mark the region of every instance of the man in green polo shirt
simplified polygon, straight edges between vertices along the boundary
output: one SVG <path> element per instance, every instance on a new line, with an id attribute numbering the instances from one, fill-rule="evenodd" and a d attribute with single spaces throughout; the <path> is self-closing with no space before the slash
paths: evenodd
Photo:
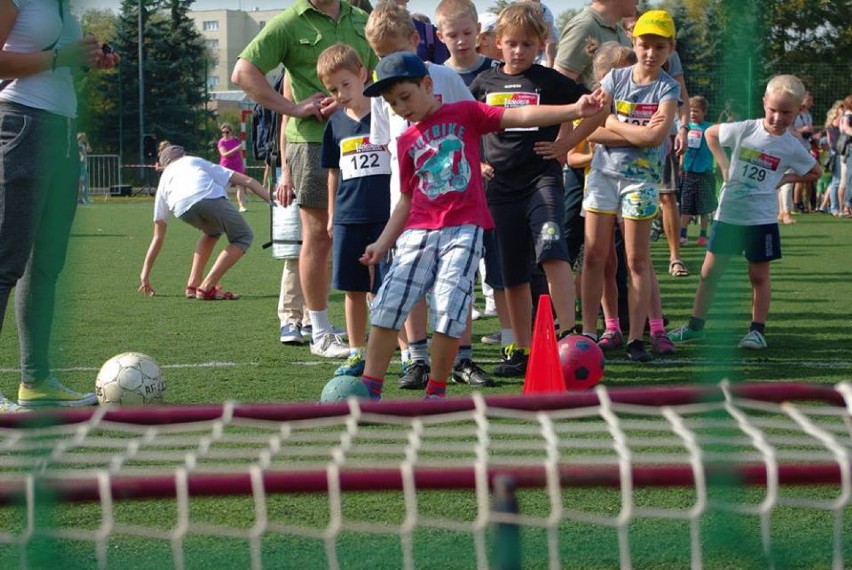
<path id="1" fill-rule="evenodd" d="M 564 75 L 584 85 L 590 90 L 594 90 L 598 80 L 594 76 L 592 66 L 592 54 L 589 49 L 589 40 L 593 41 L 599 46 L 608 41 L 616 41 L 625 46 L 631 47 L 631 43 L 626 33 L 620 24 L 621 19 L 634 16 L 636 9 L 636 0 L 593 0 L 591 4 L 570 20 L 561 33 L 554 68 Z"/>
<path id="2" fill-rule="evenodd" d="M 328 213 L 327 173 L 320 165 L 320 151 L 324 129 L 323 120 L 336 109 L 316 73 L 316 60 L 323 50 L 338 42 L 354 47 L 369 70 L 374 68 L 378 60 L 370 48 L 364 35 L 367 13 L 339 0 L 296 0 L 293 4 L 272 19 L 241 53 L 232 74 L 232 80 L 254 100 L 269 109 L 290 117 L 286 127 L 287 148 L 282 160 L 282 169 L 289 169 L 299 204 L 302 229 L 302 243 L 299 265 L 302 290 L 310 315 L 312 328 L 312 354 L 330 357 L 347 357 L 349 347 L 334 333 L 327 314 L 327 295 L 330 279 L 328 264 L 331 241 L 327 231 Z M 282 63 L 288 74 L 294 101 L 287 100 L 268 83 L 264 75 Z M 277 196 L 282 205 L 289 205 L 292 198 L 290 189 L 279 186 Z"/>

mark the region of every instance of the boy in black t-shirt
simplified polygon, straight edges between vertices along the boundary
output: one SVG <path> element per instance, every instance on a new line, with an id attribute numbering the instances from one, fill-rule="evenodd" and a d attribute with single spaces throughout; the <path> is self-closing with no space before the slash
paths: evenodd
<path id="1" fill-rule="evenodd" d="M 571 331 L 575 325 L 574 302 L 575 294 L 566 241 L 562 232 L 564 212 L 562 166 L 558 161 L 545 159 L 535 152 L 535 142 L 554 140 L 570 131 L 570 125 L 525 129 L 509 129 L 484 136 L 484 160 L 494 170 L 485 173 L 488 205 L 495 222 L 495 232 L 503 268 L 503 279 L 515 343 L 506 347 L 503 361 L 493 372 L 499 376 L 524 376 L 531 342 L 532 298 L 529 285 L 533 264 L 541 264 L 547 277 L 554 308 L 563 331 Z M 534 4 L 516 3 L 501 11 L 496 28 L 497 42 L 503 53 L 504 65 L 480 73 L 470 86 L 475 98 L 490 105 L 509 107 L 574 103 L 588 90 L 554 70 L 533 63 L 550 32 Z"/>
<path id="2" fill-rule="evenodd" d="M 345 310 L 349 349 L 348 361 L 336 369 L 335 375 L 361 376 L 364 369 L 364 348 L 366 344 L 367 294 L 376 292 L 381 281 L 374 273 L 373 268 L 362 265 L 359 259 L 365 248 L 380 236 L 390 215 L 390 154 L 384 146 L 372 144 L 369 139 L 371 122 L 371 99 L 362 94 L 368 75 L 356 51 L 344 44 L 335 44 L 321 53 L 317 62 L 317 74 L 329 93 L 342 107 L 328 119 L 321 148 L 321 166 L 328 169 L 329 209 L 329 230 L 333 238 L 332 286 L 345 292 Z"/>

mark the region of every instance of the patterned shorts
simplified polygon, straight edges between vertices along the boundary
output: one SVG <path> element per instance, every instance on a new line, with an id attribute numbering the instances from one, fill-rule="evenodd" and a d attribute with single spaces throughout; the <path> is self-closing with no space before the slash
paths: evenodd
<path id="1" fill-rule="evenodd" d="M 400 329 L 412 307 L 428 292 L 432 290 L 431 310 L 436 314 L 434 331 L 458 339 L 465 330 L 472 297 L 475 276 L 482 253 L 482 229 L 473 225 L 464 225 L 432 230 L 411 229 L 406 231 L 398 238 L 392 264 L 373 302 L 371 317 L 371 325 L 396 330 Z"/>
<path id="2" fill-rule="evenodd" d="M 621 214 L 622 218 L 627 219 L 641 220 L 654 218 L 658 210 L 658 202 L 659 194 L 657 184 L 643 181 L 634 181 L 612 176 L 593 169 L 586 179 L 586 185 L 582 208 L 587 212 L 609 214 Z"/>

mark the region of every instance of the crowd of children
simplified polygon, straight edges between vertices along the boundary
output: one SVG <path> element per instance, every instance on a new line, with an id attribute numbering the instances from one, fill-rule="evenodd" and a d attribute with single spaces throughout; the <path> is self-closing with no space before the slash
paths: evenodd
<path id="1" fill-rule="evenodd" d="M 708 101 L 702 96 L 685 97 L 682 83 L 665 71 L 675 52 L 675 23 L 668 12 L 652 9 L 634 21 L 631 49 L 616 41 L 593 46 L 595 91 L 538 62 L 552 38 L 538 2 L 510 3 L 500 14 L 478 14 L 471 0 L 442 0 L 435 9 L 437 37 L 450 54 L 442 66 L 416 56 L 421 39 L 410 14 L 396 2 L 383 2 L 369 14 L 363 33 L 379 63 L 374 68 L 353 48 L 338 42 L 319 53 L 316 73 L 332 103 L 323 99 L 324 129 L 319 164 L 328 174 L 328 233 L 331 238 L 332 287 L 344 292 L 348 350 L 324 356 L 347 357 L 334 374 L 360 376 L 374 398 L 380 398 L 395 347 L 403 351 L 399 388 L 425 390 L 427 399 L 444 397 L 449 379 L 483 388 L 495 382 L 472 358 L 471 326 L 476 272 L 484 257 L 485 282 L 493 292 L 503 357 L 493 376 L 523 377 L 529 357 L 536 295 L 550 293 L 559 335 L 584 334 L 608 351 L 624 347 L 629 360 L 640 362 L 675 352 L 675 343 L 700 339 L 716 285 L 731 256 L 745 254 L 753 290 L 753 320 L 740 348 L 766 349 L 765 327 L 770 297 L 769 262 L 781 257 L 776 186 L 817 181 L 822 169 L 792 130 L 807 93 L 794 76 L 776 76 L 766 87 L 763 118 L 715 125 L 707 121 Z M 690 322 L 666 334 L 659 284 L 649 255 L 653 219 L 657 217 L 674 133 L 678 133 L 681 229 L 673 241 L 686 246 L 690 219 L 699 219 L 698 245 L 707 249 Z M 624 328 L 618 311 L 616 235 L 623 236 L 629 286 Z M 566 215 L 567 195 L 582 188 L 582 213 Z M 725 181 L 717 200 L 714 158 Z M 650 330 L 650 352 L 644 343 L 646 325 Z M 431 354 L 426 340 L 431 317 Z M 576 324 L 575 308 L 581 308 L 581 324 Z M 602 311 L 604 323 L 602 335 L 597 328 Z"/>

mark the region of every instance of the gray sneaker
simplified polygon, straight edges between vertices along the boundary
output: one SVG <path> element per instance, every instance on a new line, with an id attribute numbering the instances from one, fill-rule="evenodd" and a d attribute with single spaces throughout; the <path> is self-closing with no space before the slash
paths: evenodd
<path id="1" fill-rule="evenodd" d="M 0 414 L 7 413 L 14 413 L 23 412 L 27 410 L 25 407 L 21 406 L 5 397 L 0 392 Z"/>
<path id="2" fill-rule="evenodd" d="M 750 330 L 738 344 L 738 348 L 753 350 L 762 350 L 768 348 L 768 344 L 763 334 L 755 330 Z"/>
<path id="3" fill-rule="evenodd" d="M 502 336 L 501 331 L 497 331 L 488 335 L 482 336 L 480 340 L 483 344 L 496 345 L 500 345 L 502 341 Z"/>
<path id="4" fill-rule="evenodd" d="M 348 344 L 343 341 L 341 337 L 333 333 L 328 333 L 319 338 L 317 342 L 312 342 L 310 348 L 312 354 L 327 358 L 347 358 L 349 355 L 349 349 Z"/>
<path id="5" fill-rule="evenodd" d="M 303 345 L 305 341 L 302 335 L 301 328 L 298 323 L 288 323 L 280 328 L 280 341 L 282 344 L 295 345 Z"/>

